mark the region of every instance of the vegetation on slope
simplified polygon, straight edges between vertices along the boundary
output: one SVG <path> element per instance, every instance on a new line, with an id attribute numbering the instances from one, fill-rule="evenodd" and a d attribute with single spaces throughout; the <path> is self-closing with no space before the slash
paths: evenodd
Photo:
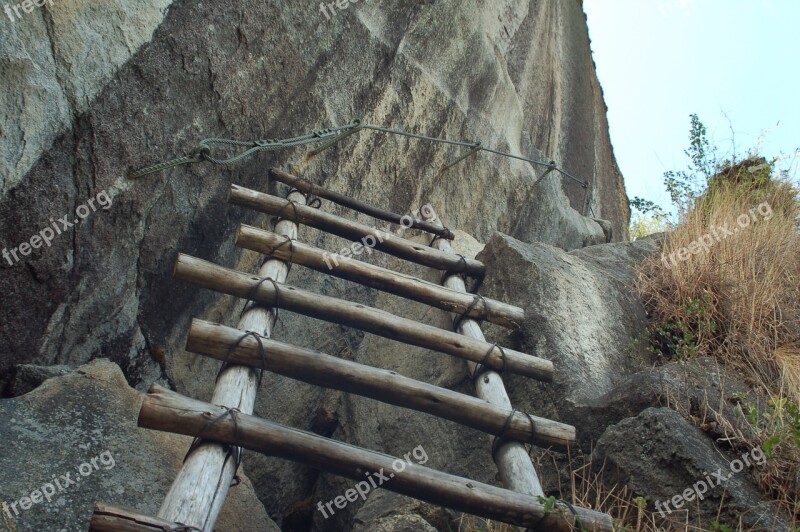
<path id="1" fill-rule="evenodd" d="M 666 360 L 703 356 L 715 356 L 766 397 L 768 405 L 741 403 L 741 414 L 750 424 L 751 431 L 732 431 L 731 437 L 744 447 L 760 447 L 769 458 L 767 466 L 754 472 L 763 491 L 781 504 L 797 523 L 800 516 L 800 413 L 800 249 L 800 201 L 797 190 L 785 172 L 777 172 L 775 163 L 752 153 L 745 160 L 717 160 L 699 118 L 693 115 L 688 154 L 692 162 L 688 171 L 665 173 L 665 182 L 675 208 L 675 220 L 667 222 L 662 253 L 638 265 L 638 287 L 650 316 L 650 348 Z M 651 215 L 651 220 L 664 221 L 667 217 L 662 209 L 636 197 L 631 205 Z"/>

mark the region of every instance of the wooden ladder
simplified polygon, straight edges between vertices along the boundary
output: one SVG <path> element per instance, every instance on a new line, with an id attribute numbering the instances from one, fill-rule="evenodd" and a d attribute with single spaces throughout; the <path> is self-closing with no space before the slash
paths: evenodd
<path id="1" fill-rule="evenodd" d="M 308 181 L 273 168 L 270 177 L 292 187 L 285 199 L 232 185 L 228 202 L 277 217 L 273 232 L 240 224 L 235 244 L 267 256 L 257 274 L 246 274 L 180 253 L 173 276 L 203 287 L 249 300 L 236 329 L 194 318 L 188 336 L 187 351 L 224 361 L 210 403 L 198 401 L 153 384 L 142 405 L 137 423 L 142 427 L 196 437 L 156 517 L 97 502 L 89 530 L 99 531 L 212 530 L 240 463 L 242 448 L 302 463 L 310 467 L 361 481 L 371 472 L 390 471 L 396 458 L 252 416 L 262 370 L 323 387 L 340 390 L 444 418 L 493 435 L 492 453 L 505 489 L 441 472 L 412 463 L 380 487 L 458 511 L 535 530 L 614 530 L 609 515 L 559 502 L 547 501 L 524 443 L 564 450 L 576 439 L 574 427 L 520 412 L 512 408 L 501 375 L 504 371 L 550 382 L 553 374 L 552 362 L 487 342 L 478 322 L 482 320 L 517 329 L 525 316 L 522 308 L 467 292 L 465 277 L 482 278 L 486 269 L 481 262 L 453 253 L 449 240 L 455 236 L 440 223 L 431 209 L 428 219 L 405 218 L 313 184 Z M 279 308 L 465 359 L 475 383 L 476 398 L 376 368 L 270 339 Z M 456 332 L 448 331 L 352 302 L 309 292 L 285 283 L 291 263 L 299 265 L 454 313 Z M 330 253 L 297 240 L 298 225 L 313 227 L 409 261 L 446 272 L 441 286 L 352 258 Z M 429 247 L 354 221 L 319 210 L 320 197 L 378 219 L 431 233 L 434 237 Z"/>

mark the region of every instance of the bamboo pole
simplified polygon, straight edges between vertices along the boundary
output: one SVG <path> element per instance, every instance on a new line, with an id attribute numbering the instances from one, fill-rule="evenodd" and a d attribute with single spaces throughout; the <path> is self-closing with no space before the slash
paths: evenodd
<path id="1" fill-rule="evenodd" d="M 273 167 L 270 171 L 270 178 L 295 188 L 303 192 L 311 194 L 378 219 L 396 224 L 401 224 L 403 216 L 374 206 L 356 199 L 315 184 L 304 178 L 298 177 Z M 456 237 L 449 229 L 412 217 L 413 223 L 410 227 L 428 232 L 450 240 Z"/>
<path id="2" fill-rule="evenodd" d="M 379 230 L 357 222 L 302 205 L 293 205 L 287 200 L 241 187 L 235 184 L 231 186 L 228 202 L 253 209 L 275 216 L 280 216 L 330 233 L 362 244 L 354 244 L 377 249 L 406 260 L 437 269 L 465 273 L 474 277 L 482 277 L 485 269 L 483 264 L 473 259 L 463 259 L 397 236 L 391 233 Z"/>
<path id="3" fill-rule="evenodd" d="M 530 457 L 523 444 L 516 441 L 508 440 L 499 444 L 494 452 L 494 458 L 504 486 L 513 491 L 534 496 L 543 496 L 544 492 Z M 507 409 L 513 409 L 501 376 L 495 371 L 488 370 L 480 374 L 475 383 L 476 393 L 478 397 L 492 404 Z M 459 331 L 463 336 L 482 341 L 486 340 L 478 323 L 471 319 L 462 319 L 459 325 Z M 446 287 L 456 291 L 467 292 L 464 281 L 459 275 L 450 275 L 445 278 L 443 282 Z M 432 245 L 445 252 L 453 252 L 449 241 L 438 239 Z M 468 366 L 471 375 L 475 374 L 477 365 L 469 362 Z"/>
<path id="4" fill-rule="evenodd" d="M 524 309 L 492 299 L 480 297 L 476 302 L 473 295 L 450 290 L 439 285 L 352 258 L 342 256 L 332 257 L 330 253 L 316 247 L 296 241 L 289 242 L 283 236 L 243 224 L 238 226 L 235 239 L 236 245 L 338 277 L 429 305 L 446 311 L 462 314 L 468 311 L 468 316 L 477 320 L 485 320 L 512 329 L 518 329 L 524 318 Z"/>
<path id="5" fill-rule="evenodd" d="M 248 415 L 230 411 L 226 408 L 188 398 L 154 384 L 141 407 L 138 422 L 141 427 L 200 437 L 299 462 L 311 467 L 360 481 L 354 488 L 363 487 L 364 497 L 373 488 L 366 479 L 370 479 L 382 488 L 435 504 L 476 515 L 538 530 L 572 530 L 574 525 L 587 530 L 612 531 L 611 520 L 604 514 L 581 508 L 574 508 L 574 515 L 564 507 L 546 513 L 544 506 L 536 497 L 503 489 L 441 472 L 383 454 L 371 451 Z"/>
<path id="6" fill-rule="evenodd" d="M 213 443 L 202 443 L 190 452 L 172 485 L 158 513 L 158 517 L 170 522 L 176 522 L 195 527 L 207 532 L 212 531 L 236 471 L 236 452 L 232 452 L 225 446 Z M 258 373 L 247 366 L 235 365 L 222 370 L 217 380 L 211 402 L 215 404 L 235 408 L 245 413 L 253 413 L 258 384 Z M 276 317 L 271 310 L 258 306 L 250 306 L 241 317 L 237 328 L 247 331 L 255 331 L 266 337 L 270 336 Z M 271 278 L 284 282 L 288 273 L 288 265 L 283 261 L 272 259 L 264 263 L 257 274 L 259 278 Z M 285 219 L 278 222 L 275 229 L 278 233 L 293 239 L 297 237 L 298 225 Z M 301 192 L 292 192 L 287 199 L 304 205 L 306 199 Z"/>
<path id="7" fill-rule="evenodd" d="M 355 303 L 314 293 L 279 283 L 265 282 L 258 277 L 233 270 L 181 253 L 177 259 L 174 274 L 175 278 L 228 294 L 331 322 L 357 328 L 364 331 L 419 347 L 430 349 L 475 362 L 483 362 L 490 367 L 546 381 L 551 380 L 553 368 L 550 361 L 460 335 L 456 333 L 397 316 L 387 312 Z"/>
<path id="8" fill-rule="evenodd" d="M 574 427 L 492 405 L 477 398 L 402 376 L 393 371 L 375 368 L 315 351 L 268 339 L 245 336 L 239 330 L 201 320 L 193 319 L 189 333 L 186 350 L 221 360 L 263 369 L 311 384 L 357 394 L 391 404 L 431 414 L 495 435 L 505 434 L 512 439 L 535 443 L 544 447 L 552 446 L 558 450 L 565 450 L 574 439 L 575 433 Z"/>
<path id="9" fill-rule="evenodd" d="M 181 530 L 181 525 L 138 513 L 137 511 L 119 506 L 110 505 L 97 502 L 90 523 L 89 532 L 161 532 L 175 530 Z"/>

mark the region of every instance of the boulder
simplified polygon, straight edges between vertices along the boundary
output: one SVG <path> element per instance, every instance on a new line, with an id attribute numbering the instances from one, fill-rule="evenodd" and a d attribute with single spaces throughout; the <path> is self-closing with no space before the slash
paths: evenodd
<path id="1" fill-rule="evenodd" d="M 28 364 L 23 364 L 16 367 L 10 375 L 10 382 L 7 387 L 6 392 L 9 397 L 15 397 L 23 395 L 35 389 L 48 379 L 59 376 L 74 374 L 74 368 L 65 365 L 47 366 L 40 366 Z"/>
<path id="2" fill-rule="evenodd" d="M 49 379 L 36 389 L 20 397 L 0 400 L 0 439 L 3 443 L 3 451 L 0 455 L 0 495 L 4 522 L 13 530 L 86 530 L 96 501 L 135 508 L 145 514 L 155 515 L 181 464 L 192 438 L 138 428 L 136 422 L 143 395 L 128 386 L 118 366 L 104 359 L 97 359 L 66 375 Z M 215 530 L 278 530 L 258 500 L 247 476 L 241 473 L 242 482 L 231 489 Z"/>
<path id="3" fill-rule="evenodd" d="M 374 530 L 384 532 L 413 532 L 417 531 L 432 532 L 439 530 L 451 530 L 456 519 L 455 513 L 447 510 L 424 503 L 414 499 L 383 490 L 376 490 L 371 493 L 365 503 L 356 515 L 352 529 L 353 532 L 370 532 Z"/>
<path id="4" fill-rule="evenodd" d="M 651 365 L 655 360 L 635 338 L 647 338 L 645 309 L 633 286 L 635 274 L 631 264 L 656 250 L 656 241 L 650 240 L 592 246 L 569 253 L 544 243 L 529 244 L 496 232 L 478 256 L 486 265 L 488 273 L 481 290 L 482 294 L 525 308 L 526 318 L 519 334 L 509 334 L 498 327 L 486 326 L 496 340 L 505 345 L 518 345 L 522 351 L 551 360 L 555 368 L 554 382 L 538 386 L 539 394 L 530 394 L 533 386 L 529 380 L 508 376 L 508 387 L 522 403 L 519 407 L 528 407 L 539 415 L 552 414 L 560 420 L 558 413 L 589 402 L 611 391 L 627 377 Z"/>
<path id="5" fill-rule="evenodd" d="M 608 428 L 597 442 L 592 463 L 603 465 L 608 475 L 616 472 L 616 478 L 606 480 L 626 485 L 638 495 L 646 497 L 650 506 L 676 526 L 686 522 L 686 514 L 692 522 L 699 512 L 707 523 L 714 519 L 735 529 L 762 531 L 790 530 L 789 524 L 774 503 L 767 502 L 754 484 L 750 470 L 763 465 L 766 458 L 759 448 L 748 453 L 722 454 L 702 431 L 689 423 L 677 412 L 668 408 L 648 408 L 635 417 L 626 419 Z"/>
<path id="6" fill-rule="evenodd" d="M 577 407 L 569 416 L 581 425 L 581 441 L 586 442 L 598 439 L 607 427 L 629 417 L 634 417 L 649 407 L 668 406 L 699 427 L 725 449 L 739 440 L 728 438 L 735 431 L 747 438 L 754 437 L 753 430 L 745 418 L 746 405 L 754 405 L 762 415 L 768 403 L 764 396 L 739 379 L 735 370 L 729 369 L 713 358 L 702 357 L 695 359 L 676 361 L 645 369 L 626 378 L 622 383 L 606 394 L 587 404 Z"/>

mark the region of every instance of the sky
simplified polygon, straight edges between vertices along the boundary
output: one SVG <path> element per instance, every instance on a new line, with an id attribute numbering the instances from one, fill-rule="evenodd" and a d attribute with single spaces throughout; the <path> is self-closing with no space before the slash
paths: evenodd
<path id="1" fill-rule="evenodd" d="M 724 156 L 732 153 L 732 146 L 740 157 L 758 145 L 761 154 L 768 157 L 784 153 L 784 166 L 793 160 L 792 171 L 796 181 L 800 157 L 792 158 L 800 146 L 800 0 L 584 0 L 593 56 L 607 106 L 611 141 L 630 197 L 640 196 L 667 208 L 670 201 L 662 183 L 664 171 L 686 169 L 688 161 L 684 153 L 689 143 L 690 114 L 696 113 L 708 129 L 709 137 Z"/>

